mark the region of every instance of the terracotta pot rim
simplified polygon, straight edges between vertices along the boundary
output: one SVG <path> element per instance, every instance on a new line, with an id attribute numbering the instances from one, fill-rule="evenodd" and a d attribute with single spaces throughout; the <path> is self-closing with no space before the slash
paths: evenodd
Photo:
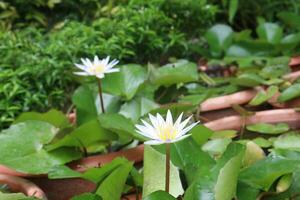
<path id="1" fill-rule="evenodd" d="M 44 192 L 35 184 L 25 179 L 18 177 L 4 174 L 0 174 L 0 183 L 8 185 L 12 191 L 16 192 L 20 192 L 26 195 L 27 196 L 35 197 L 41 199 L 46 200 L 47 198 Z"/>

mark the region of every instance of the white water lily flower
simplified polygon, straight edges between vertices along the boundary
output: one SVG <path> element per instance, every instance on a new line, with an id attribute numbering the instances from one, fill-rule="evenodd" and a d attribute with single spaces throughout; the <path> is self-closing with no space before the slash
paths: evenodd
<path id="1" fill-rule="evenodd" d="M 73 74 L 84 76 L 95 76 L 101 79 L 102 78 L 104 78 L 104 74 L 107 73 L 119 72 L 119 69 L 117 68 L 113 68 L 114 66 L 118 64 L 119 61 L 115 59 L 110 62 L 110 58 L 108 55 L 105 59 L 99 60 L 98 56 L 95 56 L 93 62 L 90 60 L 86 58 L 81 58 L 82 64 L 76 64 L 75 62 L 76 67 L 84 71 L 82 72 L 76 72 Z"/>
<path id="2" fill-rule="evenodd" d="M 143 120 L 140 121 L 142 121 L 144 125 L 136 125 L 137 131 L 137 132 L 146 137 L 152 139 L 144 143 L 147 144 L 152 145 L 156 145 L 166 143 L 173 143 L 183 139 L 189 136 L 190 135 L 184 135 L 193 128 L 198 122 L 192 124 L 186 127 L 188 123 L 192 116 L 186 119 L 182 122 L 181 121 L 183 114 L 182 112 L 174 124 L 171 112 L 168 110 L 166 119 L 165 121 L 161 115 L 157 113 L 156 117 L 150 114 L 149 115 L 150 120 L 152 125 Z"/>

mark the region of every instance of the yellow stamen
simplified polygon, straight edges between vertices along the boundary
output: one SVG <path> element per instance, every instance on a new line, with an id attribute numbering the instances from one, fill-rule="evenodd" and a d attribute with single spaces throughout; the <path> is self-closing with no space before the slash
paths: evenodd
<path id="1" fill-rule="evenodd" d="M 105 65 L 101 64 L 94 64 L 96 65 L 92 65 L 94 66 L 90 69 L 92 73 L 99 74 L 99 73 L 103 73 L 105 70 Z"/>
<path id="2" fill-rule="evenodd" d="M 173 126 L 168 124 L 169 125 L 165 125 L 158 127 L 158 136 L 161 140 L 165 141 L 169 140 L 173 140 L 175 139 L 177 135 L 177 131 Z"/>

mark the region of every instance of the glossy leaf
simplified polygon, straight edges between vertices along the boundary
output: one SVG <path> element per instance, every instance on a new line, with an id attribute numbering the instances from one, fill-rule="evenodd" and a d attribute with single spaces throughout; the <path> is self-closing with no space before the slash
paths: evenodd
<path id="1" fill-rule="evenodd" d="M 122 165 L 116 169 L 106 178 L 103 181 L 97 189 L 95 193 L 101 196 L 103 200 L 120 200 L 127 178 L 134 164 L 129 162 Z"/>
<path id="2" fill-rule="evenodd" d="M 82 194 L 72 198 L 71 200 L 103 200 L 99 195 L 90 193 L 84 193 Z"/>
<path id="3" fill-rule="evenodd" d="M 246 126 L 247 130 L 260 133 L 267 134 L 280 134 L 286 132 L 290 129 L 288 125 L 289 124 L 283 123 L 279 123 L 274 125 L 272 124 L 262 123 L 259 123 L 255 124 Z"/>
<path id="4" fill-rule="evenodd" d="M 156 85 L 159 86 L 163 85 L 164 86 L 169 86 L 173 84 L 183 83 L 196 81 L 198 80 L 197 65 L 194 63 L 189 62 L 185 60 L 179 60 L 178 62 L 170 64 L 165 65 L 157 69 L 152 70 L 151 78 L 151 82 Z"/>
<path id="5" fill-rule="evenodd" d="M 282 38 L 283 32 L 282 28 L 278 25 L 274 23 L 269 23 L 265 22 L 267 23 L 262 23 L 257 27 L 256 31 L 260 39 L 265 40 L 272 44 L 276 44 L 280 42 L 281 38 Z"/>
<path id="6" fill-rule="evenodd" d="M 295 98 L 300 96 L 300 83 L 297 83 L 290 86 L 290 87 L 284 90 L 281 94 L 278 99 L 279 102 L 284 102 Z"/>
<path id="7" fill-rule="evenodd" d="M 234 80 L 233 81 L 234 84 L 247 87 L 254 87 L 262 84 L 266 81 L 265 80 L 256 74 L 252 73 L 244 73 L 240 75 Z"/>
<path id="8" fill-rule="evenodd" d="M 210 155 L 218 157 L 219 156 L 225 151 L 227 146 L 230 144 L 231 140 L 232 139 L 226 138 L 218 138 L 216 139 L 210 140 L 207 142 L 202 146 L 202 150 L 209 153 Z"/>
<path id="9" fill-rule="evenodd" d="M 144 83 L 147 78 L 147 74 L 145 68 L 139 65 L 135 64 L 130 64 L 126 65 L 120 66 L 120 72 L 116 73 L 109 74 L 102 82 L 103 82 L 103 88 L 105 92 L 111 93 L 115 95 L 120 95 L 126 99 L 127 100 L 128 100 L 132 99 L 138 90 L 140 86 Z"/>
<path id="10" fill-rule="evenodd" d="M 265 91 L 259 91 L 255 97 L 249 102 L 250 105 L 255 106 L 259 105 L 265 102 L 274 96 L 278 91 L 278 87 L 276 86 L 270 86 L 265 93 Z"/>
<path id="11" fill-rule="evenodd" d="M 251 140 L 259 146 L 263 148 L 267 148 L 271 146 L 272 146 L 273 143 L 270 141 L 266 139 L 261 137 L 259 137 L 255 138 L 254 140 Z"/>
<path id="12" fill-rule="evenodd" d="M 297 169 L 300 163 L 300 161 L 282 157 L 276 156 L 270 156 L 260 161 L 259 161 L 245 169 L 241 171 L 239 178 L 242 181 L 246 183 L 255 188 L 263 189 L 263 190 L 267 191 L 273 183 L 276 180 L 281 176 L 292 172 L 296 169 Z"/>
<path id="13" fill-rule="evenodd" d="M 215 167 L 213 167 L 209 173 L 207 173 L 203 176 L 199 177 L 190 185 L 185 194 L 184 199 L 185 200 L 231 200 L 235 195 L 236 188 L 239 171 L 244 153 L 244 149 L 242 145 L 232 143 L 234 144 L 229 145 L 226 151 L 222 157 L 218 161 Z"/>
<path id="14" fill-rule="evenodd" d="M 105 142 L 117 139 L 117 135 L 107 130 L 102 127 L 97 119 L 94 119 L 80 126 L 76 129 L 61 139 L 56 141 L 55 143 L 51 144 L 47 147 L 49 150 L 56 149 L 60 147 L 87 147 L 92 144 L 101 141 L 101 142 Z"/>
<path id="15" fill-rule="evenodd" d="M 226 25 L 221 24 L 217 24 L 212 27 L 206 32 L 205 37 L 208 43 L 213 57 L 219 57 L 221 56 L 223 51 L 227 49 L 231 43 L 232 42 L 233 32 L 232 28 Z"/>
<path id="16" fill-rule="evenodd" d="M 58 165 L 64 164 L 75 159 L 77 159 L 81 156 L 78 152 L 65 149 L 60 149 L 56 151 L 48 152 L 42 147 L 51 141 L 55 136 L 58 130 L 58 129 L 48 123 L 40 121 L 27 121 L 13 125 L 8 129 L 2 131 L 0 135 L 0 139 L 2 143 L 0 146 L 0 163 L 18 171 L 27 173 L 36 174 L 47 173 L 53 166 Z"/>
<path id="17" fill-rule="evenodd" d="M 199 145 L 203 145 L 214 133 L 211 129 L 208 128 L 203 125 L 197 125 L 191 130 L 190 134 L 191 132 L 192 137 Z"/>
<path id="18" fill-rule="evenodd" d="M 20 115 L 14 122 L 14 124 L 30 120 L 34 120 L 43 121 L 47 122 L 53 125 L 58 128 L 64 128 L 70 126 L 69 120 L 68 119 L 66 115 L 61 112 L 54 109 L 52 109 L 45 113 L 31 112 L 26 112 Z"/>
<path id="19" fill-rule="evenodd" d="M 50 179 L 54 179 L 69 178 L 81 177 L 81 173 L 78 172 L 73 170 L 66 166 L 62 165 L 60 166 L 55 166 L 52 168 L 50 170 L 48 174 L 48 178 Z"/>
<path id="20" fill-rule="evenodd" d="M 145 145 L 144 154 L 144 178 L 143 193 L 143 197 L 147 196 L 153 192 L 160 190 L 164 190 L 165 186 L 165 156 L 152 148 L 151 146 Z M 183 190 L 179 175 L 179 172 L 177 168 L 171 163 L 170 178 L 170 194 L 175 197 L 179 195 L 183 194 Z"/>
<path id="21" fill-rule="evenodd" d="M 263 159 L 265 158 L 265 154 L 264 152 L 258 145 L 251 141 L 250 141 L 246 143 L 246 149 L 243 161 L 243 166 L 246 167 L 251 165 L 258 161 Z"/>
<path id="22" fill-rule="evenodd" d="M 168 193 L 164 191 L 156 191 L 143 198 L 143 200 L 176 200 L 176 198 L 175 198 Z"/>
<path id="23" fill-rule="evenodd" d="M 282 176 L 278 182 L 276 186 L 276 192 L 279 193 L 286 191 L 291 185 L 292 183 L 292 174 L 287 174 L 283 176 Z"/>
<path id="24" fill-rule="evenodd" d="M 289 133 L 279 136 L 274 142 L 274 148 L 279 149 L 285 149 L 289 150 L 300 151 L 300 135 L 297 133 Z"/>
<path id="25" fill-rule="evenodd" d="M 133 99 L 130 101 L 122 105 L 122 106 L 119 113 L 123 115 L 127 118 L 130 118 L 133 122 L 137 123 L 140 118 L 152 110 L 153 110 L 159 107 L 159 105 L 152 101 L 146 98 L 140 97 L 142 98 Z"/>

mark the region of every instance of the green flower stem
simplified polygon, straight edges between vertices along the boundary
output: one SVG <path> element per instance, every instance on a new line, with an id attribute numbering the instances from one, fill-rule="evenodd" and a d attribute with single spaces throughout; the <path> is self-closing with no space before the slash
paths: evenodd
<path id="1" fill-rule="evenodd" d="M 166 144 L 166 169 L 165 184 L 165 190 L 168 194 L 169 193 L 170 183 L 170 143 L 166 143 L 165 146 Z"/>
<path id="2" fill-rule="evenodd" d="M 105 113 L 104 104 L 102 92 L 102 88 L 101 79 L 97 79 L 98 83 L 98 87 L 100 100 L 101 104 L 102 113 Z"/>

